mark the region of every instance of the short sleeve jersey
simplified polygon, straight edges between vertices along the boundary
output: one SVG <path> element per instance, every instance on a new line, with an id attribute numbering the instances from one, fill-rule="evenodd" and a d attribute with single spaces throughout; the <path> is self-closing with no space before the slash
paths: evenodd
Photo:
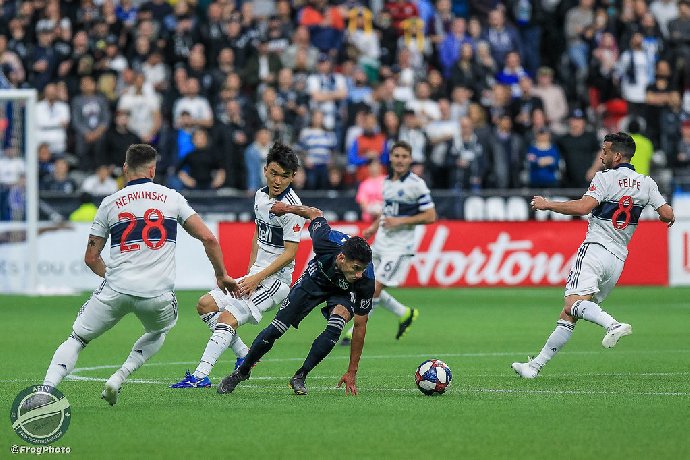
<path id="1" fill-rule="evenodd" d="M 413 173 L 409 172 L 398 180 L 393 180 L 390 176 L 385 179 L 383 186 L 383 198 L 384 202 L 382 218 L 391 217 L 412 216 L 435 207 L 429 189 L 423 179 Z M 372 249 L 379 253 L 394 253 L 408 255 L 414 253 L 414 225 L 408 225 L 397 227 L 393 229 L 387 229 L 381 224 L 378 229 Z"/>
<path id="2" fill-rule="evenodd" d="M 655 210 L 667 203 L 659 191 L 657 184 L 652 178 L 637 173 L 630 164 L 624 163 L 616 167 L 596 174 L 584 196 L 592 196 L 600 204 L 592 211 L 585 242 L 598 243 L 621 260 L 625 260 L 628 252 L 627 246 L 638 224 L 640 216 L 644 207 L 650 205 Z"/>
<path id="3" fill-rule="evenodd" d="M 319 217 L 312 221 L 309 227 L 315 256 L 308 265 L 304 276 L 308 276 L 326 291 L 330 291 L 336 294 L 350 293 L 355 314 L 360 315 L 366 315 L 371 311 L 375 282 L 373 265 L 369 263 L 360 279 L 353 283 L 349 283 L 337 268 L 335 261 L 337 256 L 341 251 L 341 247 L 350 237 L 343 233 L 332 229 L 325 218 Z"/>
<path id="4" fill-rule="evenodd" d="M 254 207 L 258 250 L 255 262 L 250 269 L 250 273 L 256 273 L 267 267 L 284 251 L 284 241 L 299 243 L 301 231 L 304 227 L 305 219 L 294 214 L 288 213 L 281 216 L 277 216 L 271 213 L 270 209 L 277 200 L 290 205 L 301 205 L 301 200 L 290 186 L 278 197 L 273 198 L 269 196 L 268 187 L 263 187 L 256 192 L 255 196 Z M 289 285 L 292 281 L 292 274 L 294 270 L 295 262 L 293 261 L 275 274 L 278 278 Z"/>
<path id="5" fill-rule="evenodd" d="M 175 248 L 178 223 L 182 224 L 195 213 L 184 197 L 174 190 L 152 182 L 148 179 L 138 179 L 128 183 L 123 189 L 104 198 L 93 221 L 90 234 L 104 238 L 110 237 L 110 253 L 111 261 L 107 266 L 105 278 L 111 288 L 118 292 L 146 298 L 154 297 L 173 290 L 175 277 Z"/>

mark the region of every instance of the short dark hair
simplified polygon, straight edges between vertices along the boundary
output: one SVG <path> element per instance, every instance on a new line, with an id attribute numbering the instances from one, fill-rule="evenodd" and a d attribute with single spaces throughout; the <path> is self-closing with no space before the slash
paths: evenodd
<path id="1" fill-rule="evenodd" d="M 367 265 L 372 261 L 372 252 L 370 246 L 364 238 L 357 236 L 353 236 L 346 241 L 341 248 L 341 253 L 349 260 L 355 260 Z"/>
<path id="2" fill-rule="evenodd" d="M 270 149 L 266 161 L 266 165 L 272 162 L 276 163 L 288 172 L 295 173 L 299 167 L 299 161 L 296 154 L 292 148 L 280 142 L 275 142 Z"/>
<path id="3" fill-rule="evenodd" d="M 392 146 L 390 150 L 390 152 L 397 148 L 401 148 L 405 149 L 408 153 L 412 154 L 412 149 L 411 145 L 407 142 L 402 140 L 397 140 Z"/>
<path id="4" fill-rule="evenodd" d="M 631 159 L 634 155 L 636 149 L 636 145 L 634 140 L 628 133 L 621 132 L 607 134 L 604 138 L 604 142 L 611 142 L 611 151 L 619 153 L 627 159 Z"/>
<path id="5" fill-rule="evenodd" d="M 157 159 L 157 152 L 154 148 L 147 144 L 133 144 L 126 150 L 126 157 L 125 161 L 128 167 L 135 170 Z"/>

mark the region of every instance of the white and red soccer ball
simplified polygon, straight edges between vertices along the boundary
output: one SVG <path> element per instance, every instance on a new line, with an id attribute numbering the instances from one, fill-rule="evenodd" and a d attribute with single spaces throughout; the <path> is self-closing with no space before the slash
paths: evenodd
<path id="1" fill-rule="evenodd" d="M 426 395 L 430 396 L 444 393 L 451 382 L 452 378 L 452 374 L 450 369 L 443 361 L 436 359 L 430 359 L 422 363 L 417 369 L 415 375 L 416 384 L 420 391 Z"/>

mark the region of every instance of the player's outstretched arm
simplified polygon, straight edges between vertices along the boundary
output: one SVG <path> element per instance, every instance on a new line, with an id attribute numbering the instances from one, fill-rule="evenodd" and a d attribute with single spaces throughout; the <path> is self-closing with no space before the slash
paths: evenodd
<path id="1" fill-rule="evenodd" d="M 534 196 L 531 202 L 532 210 L 550 210 L 561 214 L 570 215 L 583 216 L 588 214 L 599 204 L 597 200 L 590 196 L 586 195 L 577 200 L 572 200 L 561 202 L 552 201 L 540 196 Z"/>
<path id="2" fill-rule="evenodd" d="M 675 217 L 674 212 L 671 206 L 667 204 L 660 206 L 656 211 L 659 215 L 659 220 L 668 224 L 668 227 L 671 227 L 675 221 Z"/>
<path id="3" fill-rule="evenodd" d="M 436 221 L 437 215 L 435 208 L 430 208 L 412 216 L 390 217 L 384 217 L 382 225 L 386 228 L 394 228 L 403 225 L 423 225 L 430 224 Z"/>
<path id="4" fill-rule="evenodd" d="M 289 213 L 297 215 L 306 219 L 312 220 L 318 217 L 322 217 L 323 213 L 320 209 L 312 207 L 300 205 L 289 205 L 283 202 L 279 201 L 274 203 L 270 211 L 275 215 L 280 216 Z"/>
<path id="5" fill-rule="evenodd" d="M 206 225 L 198 214 L 194 214 L 184 222 L 183 227 L 190 235 L 202 242 L 204 246 L 206 254 L 214 269 L 218 287 L 227 291 L 238 293 L 238 289 L 237 282 L 227 274 L 223 260 L 223 256 L 220 245 L 215 236 Z"/>
<path id="6" fill-rule="evenodd" d="M 368 319 L 368 315 L 354 315 L 354 329 L 351 343 L 350 356 L 350 360 L 347 372 L 342 376 L 338 384 L 338 388 L 345 382 L 346 394 L 357 395 L 356 379 L 356 375 L 364 344 L 366 332 L 366 326 Z"/>
<path id="7" fill-rule="evenodd" d="M 106 242 L 105 238 L 93 235 L 89 235 L 89 237 L 84 258 L 85 264 L 97 275 L 105 278 L 106 266 L 101 256 L 101 254 Z"/>

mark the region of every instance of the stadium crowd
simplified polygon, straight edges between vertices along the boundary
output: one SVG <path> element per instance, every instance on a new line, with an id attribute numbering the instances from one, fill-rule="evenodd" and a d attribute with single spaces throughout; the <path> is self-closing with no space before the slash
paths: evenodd
<path id="1" fill-rule="evenodd" d="M 0 88 L 36 88 L 41 96 L 37 109 L 40 190 L 101 195 L 118 190 L 126 146 L 140 141 L 154 145 L 160 154 L 157 180 L 178 190 L 231 188 L 251 193 L 262 185 L 262 168 L 271 142 L 278 140 L 298 147 L 303 167 L 295 179 L 296 189 L 355 189 L 384 173 L 390 144 L 401 139 L 413 145 L 414 172 L 424 177 L 432 189 L 482 190 L 527 187 L 585 187 L 600 164 L 595 160 L 603 134 L 623 129 L 633 133 L 638 147 L 633 164 L 644 174 L 667 171 L 669 187 L 690 177 L 690 41 L 690 0 L 262 0 L 24 0 L 1 0 L 0 5 Z M 0 160 L 3 218 L 8 220 L 21 201 L 24 155 L 11 141 L 12 109 L 6 100 L 0 108 L 3 148 Z"/>

